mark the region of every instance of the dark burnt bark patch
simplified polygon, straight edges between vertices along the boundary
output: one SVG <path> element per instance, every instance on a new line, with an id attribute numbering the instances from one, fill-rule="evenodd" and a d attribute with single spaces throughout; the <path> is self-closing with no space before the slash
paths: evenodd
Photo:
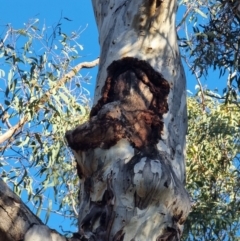
<path id="1" fill-rule="evenodd" d="M 167 97 L 169 93 L 169 86 L 168 82 L 164 79 L 162 75 L 154 70 L 148 62 L 131 57 L 127 57 L 120 60 L 115 61 L 107 68 L 108 74 L 105 84 L 102 90 L 102 98 L 99 100 L 97 105 L 93 108 L 91 112 L 91 116 L 96 115 L 103 105 L 114 101 L 119 98 L 120 99 L 125 99 L 126 95 L 130 95 L 131 87 L 137 91 L 141 91 L 137 88 L 140 82 L 144 83 L 150 90 L 154 97 L 150 106 L 149 107 L 150 110 L 153 110 L 161 116 L 168 111 Z M 137 78 L 137 82 L 126 79 L 119 78 L 124 72 L 133 72 Z"/>
<path id="2" fill-rule="evenodd" d="M 114 62 L 107 68 L 108 74 L 105 84 L 102 90 L 102 96 L 96 105 L 92 109 L 89 122 L 76 128 L 75 130 L 66 133 L 66 137 L 71 148 L 77 150 L 85 150 L 92 149 L 97 147 L 108 148 L 116 144 L 120 139 L 124 138 L 128 139 L 132 146 L 138 149 L 151 149 L 158 141 L 161 137 L 161 133 L 163 129 L 162 115 L 168 111 L 167 97 L 169 93 L 169 85 L 162 75 L 154 70 L 148 62 L 131 57 L 127 57 Z"/>

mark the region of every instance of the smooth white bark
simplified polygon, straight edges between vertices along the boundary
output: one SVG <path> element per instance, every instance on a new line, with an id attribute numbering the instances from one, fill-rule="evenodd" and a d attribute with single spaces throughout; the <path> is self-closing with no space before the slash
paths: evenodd
<path id="1" fill-rule="evenodd" d="M 168 153 L 173 164 L 176 174 L 181 181 L 185 181 L 185 164 L 184 160 L 185 150 L 185 135 L 187 127 L 186 98 L 186 80 L 179 53 L 175 24 L 177 1 L 173 0 L 153 1 L 153 5 L 160 1 L 159 9 L 155 9 L 153 17 L 148 15 L 151 8 L 150 1 L 144 0 L 137 1 L 115 0 L 108 1 L 92 0 L 97 24 L 99 32 L 99 39 L 101 50 L 100 62 L 94 102 L 96 104 L 101 95 L 101 91 L 107 76 L 106 68 L 115 60 L 120 59 L 127 56 L 134 57 L 148 61 L 155 70 L 161 73 L 166 80 L 168 80 L 171 87 L 171 91 L 168 98 L 169 111 L 164 117 L 165 128 L 162 136 L 163 140 L 159 142 L 159 148 Z M 178 151 L 174 152 L 177 146 Z M 150 29 L 147 24 L 151 25 Z"/>
<path id="2" fill-rule="evenodd" d="M 189 197 L 184 187 L 185 181 L 185 138 L 187 126 L 186 99 L 186 82 L 177 44 L 175 25 L 176 7 L 178 3 L 174 0 L 140 0 L 136 1 L 122 0 L 92 0 L 99 32 L 99 40 L 101 48 L 100 63 L 94 102 L 95 106 L 100 106 L 98 111 L 92 115 L 89 122 L 66 134 L 70 145 L 74 150 L 81 172 L 79 227 L 79 232 L 90 240 L 94 237 L 98 240 L 136 240 L 140 241 L 151 240 L 179 240 L 184 223 L 190 210 L 190 202 Z M 170 91 L 167 97 L 168 106 L 163 113 L 155 116 L 161 118 L 164 124 L 163 128 L 157 139 L 158 143 L 151 145 L 146 140 L 146 146 L 142 146 L 139 142 L 134 142 L 135 135 L 144 136 L 145 132 L 152 134 L 156 131 L 153 126 L 142 129 L 149 119 L 139 119 L 137 113 L 149 118 L 148 114 L 153 110 L 150 103 L 158 97 L 145 81 L 155 81 L 145 72 L 149 70 L 153 73 L 161 73 L 170 86 Z M 132 64 L 122 72 L 118 69 L 124 66 L 120 63 Z M 109 140 L 117 140 L 116 144 L 109 145 Z M 126 90 L 126 96 L 120 92 Z M 123 60 L 116 62 L 112 65 L 114 60 Z M 131 86 L 129 92 L 126 86 Z M 143 59 L 147 62 L 138 62 Z M 159 77 L 160 82 L 165 81 Z M 162 100 L 164 106 L 165 96 Z M 106 70 L 111 64 L 111 69 Z M 143 66 L 148 66 L 146 71 Z M 158 88 L 157 83 L 153 88 Z M 111 92 L 106 92 L 107 88 Z M 119 92 L 115 88 L 119 88 Z"/>

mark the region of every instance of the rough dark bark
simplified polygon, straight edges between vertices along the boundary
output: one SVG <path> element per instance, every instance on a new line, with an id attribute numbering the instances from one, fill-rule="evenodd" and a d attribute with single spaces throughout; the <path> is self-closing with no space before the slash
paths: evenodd
<path id="1" fill-rule="evenodd" d="M 167 97 L 169 93 L 169 83 L 145 61 L 140 61 L 134 58 L 125 58 L 118 61 L 114 61 L 108 68 L 108 76 L 102 91 L 102 98 L 98 101 L 97 105 L 92 108 L 90 115 L 90 121 L 76 129 L 71 133 L 67 133 L 68 143 L 72 149 L 85 151 L 89 149 L 100 147 L 106 149 L 112 147 L 121 139 L 127 139 L 134 148 L 143 149 L 150 151 L 158 142 L 161 137 L 161 132 L 163 129 L 162 115 L 168 111 Z"/>

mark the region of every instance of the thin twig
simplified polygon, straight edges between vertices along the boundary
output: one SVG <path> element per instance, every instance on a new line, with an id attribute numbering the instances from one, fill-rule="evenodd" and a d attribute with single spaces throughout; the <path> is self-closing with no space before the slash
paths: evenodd
<path id="1" fill-rule="evenodd" d="M 76 216 L 78 216 L 78 212 L 75 207 L 76 205 L 73 195 L 72 191 L 71 190 L 70 185 L 67 183 L 66 183 L 68 191 L 69 191 L 69 193 L 72 203 L 72 207 L 74 212 Z"/>
<path id="2" fill-rule="evenodd" d="M 191 5 L 193 6 L 188 7 L 184 14 L 184 15 L 180 23 L 177 25 L 176 29 L 177 33 L 179 31 L 181 26 L 188 16 L 188 15 L 193 8 L 195 6 Z"/>
<path id="3" fill-rule="evenodd" d="M 189 62 L 188 62 L 186 58 L 184 58 L 185 61 L 189 68 L 192 69 L 194 74 L 199 86 L 201 94 L 202 100 L 202 109 L 204 113 L 205 111 L 205 101 L 204 92 L 201 82 L 197 73 L 192 67 Z"/>
<path id="4" fill-rule="evenodd" d="M 211 97 L 221 100 L 226 100 L 226 97 L 219 97 L 215 95 L 209 93 L 205 93 L 205 95 Z M 239 109 L 240 107 L 240 105 L 238 101 L 231 101 L 231 103 L 235 104 Z"/>
<path id="5" fill-rule="evenodd" d="M 9 129 L 12 128 L 11 123 L 10 125 L 9 118 L 8 120 L 9 115 L 6 111 L 6 113 L 3 112 L 5 112 L 4 108 L 0 103 L 0 109 L 1 109 L 3 114 L 2 118 L 2 122 L 6 124 Z"/>

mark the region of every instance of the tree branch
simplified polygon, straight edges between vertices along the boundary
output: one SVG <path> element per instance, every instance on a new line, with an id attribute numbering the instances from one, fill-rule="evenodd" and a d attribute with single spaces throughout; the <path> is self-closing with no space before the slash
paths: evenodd
<path id="1" fill-rule="evenodd" d="M 77 65 L 69 72 L 62 78 L 61 78 L 53 88 L 48 91 L 39 99 L 38 103 L 39 104 L 34 107 L 34 111 L 37 112 L 40 110 L 39 106 L 47 102 L 52 95 L 62 86 L 68 82 L 70 80 L 83 68 L 91 68 L 96 66 L 99 62 L 99 58 L 97 58 L 97 59 L 91 62 L 84 62 Z M 19 122 L 14 126 L 8 130 L 3 134 L 0 137 L 0 144 L 1 144 L 10 138 L 17 132 L 22 128 L 22 126 L 30 120 L 30 117 L 28 116 L 23 116 Z M 26 107 L 26 108 L 31 105 L 31 101 Z"/>
<path id="2" fill-rule="evenodd" d="M 23 239 L 24 235 L 29 227 L 32 223 L 42 224 L 41 220 L 33 214 L 25 204 L 21 202 L 21 199 L 9 189 L 7 185 L 0 178 L 0 215 L 1 219 L 0 224 L 0 240 L 11 241 L 17 241 Z"/>
<path id="3" fill-rule="evenodd" d="M 55 241 L 79 241 L 79 237 L 68 238 L 68 239 L 60 234 L 44 225 L 40 219 L 32 213 L 30 209 L 26 206 L 16 194 L 12 192 L 8 186 L 4 183 L 2 179 L 0 179 L 0 241 L 16 241 L 29 240 L 29 236 L 31 241 L 32 241 L 34 236 L 35 238 L 41 236 L 44 241 L 50 240 Z M 49 239 L 45 238 L 48 233 L 49 235 Z M 35 240 L 40 240 L 39 238 Z"/>

